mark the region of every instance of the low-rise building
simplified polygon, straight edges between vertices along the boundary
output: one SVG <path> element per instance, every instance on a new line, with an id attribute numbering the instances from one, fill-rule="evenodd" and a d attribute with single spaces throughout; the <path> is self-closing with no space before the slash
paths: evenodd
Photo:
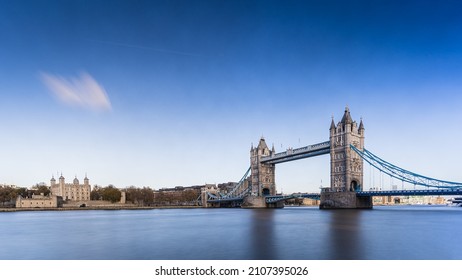
<path id="1" fill-rule="evenodd" d="M 60 205 L 59 200 L 60 200 L 57 196 L 53 195 L 50 195 L 46 196 L 42 193 L 43 194 L 37 195 L 33 194 L 31 198 L 23 198 L 23 197 L 19 195 L 16 200 L 16 208 L 56 208 Z"/>

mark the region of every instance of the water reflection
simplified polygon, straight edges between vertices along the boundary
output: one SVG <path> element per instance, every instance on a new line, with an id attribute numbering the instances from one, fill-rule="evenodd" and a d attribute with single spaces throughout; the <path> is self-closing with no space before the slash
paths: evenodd
<path id="1" fill-rule="evenodd" d="M 373 210 L 341 210 L 321 211 L 315 208 L 287 208 L 283 209 L 182 209 L 110 211 L 21 212 L 0 214 L 0 237 L 4 241 L 0 253 L 0 259 L 146 259 L 191 260 L 196 259 L 215 260 L 238 259 L 401 259 L 462 259 L 462 242 L 458 242 L 462 226 L 462 207 L 378 207 Z"/>
<path id="2" fill-rule="evenodd" d="M 252 255 L 250 259 L 278 259 L 277 246 L 275 246 L 275 240 L 274 227 L 276 226 L 275 221 L 275 213 L 276 209 L 253 209 L 251 217 L 251 231 L 250 233 L 251 237 L 250 244 L 251 246 L 250 251 Z"/>
<path id="3" fill-rule="evenodd" d="M 336 259 L 345 260 L 360 259 L 364 259 L 364 251 L 361 233 L 361 216 L 364 210 L 354 210 L 329 210 L 329 217 L 328 225 L 329 229 L 329 241 L 327 248 L 329 248 L 327 254 L 329 259 Z"/>

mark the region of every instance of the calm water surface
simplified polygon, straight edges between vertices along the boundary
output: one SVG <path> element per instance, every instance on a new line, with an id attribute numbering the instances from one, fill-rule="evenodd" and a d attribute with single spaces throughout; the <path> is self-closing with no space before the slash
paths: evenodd
<path id="1" fill-rule="evenodd" d="M 0 213 L 0 239 L 2 243 L 0 250 L 0 259 L 43 259 L 47 260 L 66 259 L 153 259 L 345 259 L 462 259 L 462 244 L 460 234 L 462 230 L 462 207 L 447 207 L 427 206 L 415 207 L 396 206 L 392 207 L 377 207 L 373 210 L 338 210 L 324 211 L 308 207 L 276 209 L 175 209 L 96 211 L 60 211 Z"/>

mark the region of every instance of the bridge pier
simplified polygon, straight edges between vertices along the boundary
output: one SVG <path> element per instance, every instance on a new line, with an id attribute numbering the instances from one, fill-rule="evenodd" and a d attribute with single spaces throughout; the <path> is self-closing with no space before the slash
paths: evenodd
<path id="1" fill-rule="evenodd" d="M 321 193 L 321 198 L 320 209 L 372 209 L 373 206 L 371 197 L 358 197 L 355 192 L 333 192 L 325 191 Z"/>
<path id="2" fill-rule="evenodd" d="M 244 201 L 241 206 L 243 208 L 255 209 L 256 208 L 282 208 L 284 207 L 284 203 L 283 201 L 279 201 L 274 203 L 266 203 L 265 198 L 265 197 L 248 196 L 244 198 Z"/>

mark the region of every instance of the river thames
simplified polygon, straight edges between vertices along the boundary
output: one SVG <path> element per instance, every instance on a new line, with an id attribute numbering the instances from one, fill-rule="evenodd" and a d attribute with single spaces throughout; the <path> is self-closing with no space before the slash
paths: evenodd
<path id="1" fill-rule="evenodd" d="M 0 213 L 0 237 L 2 241 L 0 260 L 57 260 L 61 259 L 78 260 L 94 259 L 113 260 L 199 260 L 255 259 L 346 260 L 417 260 L 462 259 L 462 243 L 459 239 L 462 231 L 462 207 L 428 206 L 390 206 L 386 207 L 376 207 L 372 210 L 337 210 L 323 211 L 313 207 L 287 207 L 283 209 L 174 209 L 128 210 L 42 211 Z"/>

